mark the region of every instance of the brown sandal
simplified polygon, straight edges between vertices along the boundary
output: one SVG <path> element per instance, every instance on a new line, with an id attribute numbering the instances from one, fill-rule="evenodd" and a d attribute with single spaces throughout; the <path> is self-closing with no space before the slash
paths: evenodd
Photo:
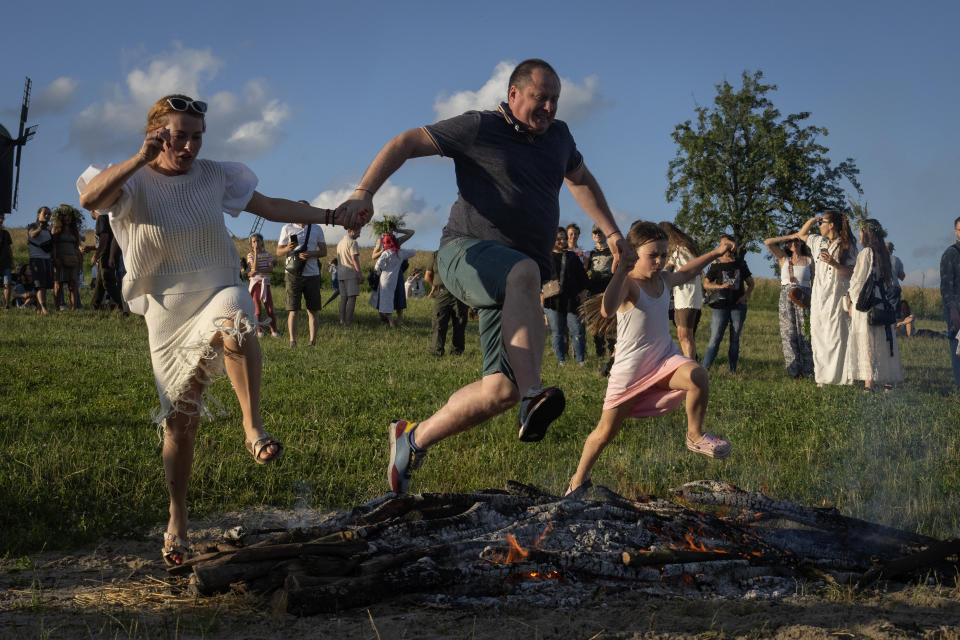
<path id="1" fill-rule="evenodd" d="M 168 531 L 163 534 L 164 542 L 161 552 L 162 557 L 165 563 L 169 568 L 183 564 L 188 559 L 189 553 L 189 546 L 186 541 L 172 533 Z"/>
<path id="2" fill-rule="evenodd" d="M 260 438 L 253 443 L 245 440 L 245 447 L 251 454 L 256 462 L 262 465 L 273 462 L 282 456 L 284 449 L 282 443 L 275 440 L 273 435 L 265 432 Z M 263 457 L 266 448 L 274 445 L 277 447 L 277 453 L 268 457 Z"/>

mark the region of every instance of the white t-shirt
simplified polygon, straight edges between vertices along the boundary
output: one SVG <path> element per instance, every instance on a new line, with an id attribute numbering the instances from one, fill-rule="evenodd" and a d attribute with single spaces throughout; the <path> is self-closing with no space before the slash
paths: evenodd
<path id="1" fill-rule="evenodd" d="M 309 241 L 309 247 L 304 247 L 304 242 L 307 241 L 307 225 L 303 225 L 296 223 L 288 223 L 282 228 L 277 246 L 287 246 L 292 235 L 297 235 L 298 246 L 300 247 L 298 252 L 311 251 L 316 251 L 325 241 L 323 232 L 319 225 L 314 224 L 310 226 Z M 310 258 L 307 262 L 302 273 L 302 277 L 319 276 L 320 272 L 316 258 Z M 287 258 L 292 254 L 288 253 Z"/>

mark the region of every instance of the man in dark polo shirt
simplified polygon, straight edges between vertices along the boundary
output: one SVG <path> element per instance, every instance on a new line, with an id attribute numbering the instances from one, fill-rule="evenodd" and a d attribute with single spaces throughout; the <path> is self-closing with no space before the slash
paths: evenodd
<path id="1" fill-rule="evenodd" d="M 396 419 L 389 427 L 391 450 L 387 479 L 393 492 L 406 492 L 412 471 L 421 465 L 429 445 L 471 428 L 519 404 L 519 438 L 525 441 L 539 441 L 564 408 L 564 394 L 556 387 L 543 388 L 540 375 L 546 333 L 539 298 L 542 277 L 549 273 L 551 252 L 559 220 L 559 190 L 565 182 L 578 203 L 608 237 L 615 257 L 631 250 L 616 225 L 597 182 L 587 168 L 565 123 L 554 120 L 560 93 L 560 78 L 546 61 L 533 59 L 520 63 L 509 77 L 508 100 L 493 111 L 472 111 L 453 118 L 408 131 L 392 139 L 375 157 L 352 197 L 338 207 L 338 212 L 372 211 L 372 196 L 407 159 L 438 154 L 454 159 L 459 194 L 442 234 L 436 270 L 449 290 L 464 303 L 478 310 L 483 358 L 483 378 L 456 391 L 439 411 L 420 423 Z"/>

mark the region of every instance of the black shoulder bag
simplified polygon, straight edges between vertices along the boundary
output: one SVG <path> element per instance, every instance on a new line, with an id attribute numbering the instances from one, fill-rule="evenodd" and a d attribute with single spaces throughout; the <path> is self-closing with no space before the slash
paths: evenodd
<path id="1" fill-rule="evenodd" d="M 300 251 L 308 251 L 310 234 L 313 224 L 308 224 L 306 236 L 301 246 L 293 249 L 287 257 L 285 265 L 286 272 L 298 277 L 302 276 L 307 261 L 299 256 Z"/>

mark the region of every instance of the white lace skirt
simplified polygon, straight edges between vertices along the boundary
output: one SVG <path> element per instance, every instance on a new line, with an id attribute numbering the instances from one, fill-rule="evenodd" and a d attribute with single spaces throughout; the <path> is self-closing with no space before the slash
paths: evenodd
<path id="1" fill-rule="evenodd" d="M 166 420 L 173 413 L 211 416 L 214 411 L 225 414 L 221 405 L 206 393 L 199 399 L 185 397 L 194 378 L 206 389 L 224 370 L 223 347 L 210 345 L 219 330 L 241 343 L 255 333 L 256 324 L 254 308 L 250 294 L 241 286 L 229 286 L 218 289 L 181 294 L 147 295 L 145 317 L 148 330 L 152 366 L 158 391 L 160 404 L 153 415 L 160 437 Z"/>

